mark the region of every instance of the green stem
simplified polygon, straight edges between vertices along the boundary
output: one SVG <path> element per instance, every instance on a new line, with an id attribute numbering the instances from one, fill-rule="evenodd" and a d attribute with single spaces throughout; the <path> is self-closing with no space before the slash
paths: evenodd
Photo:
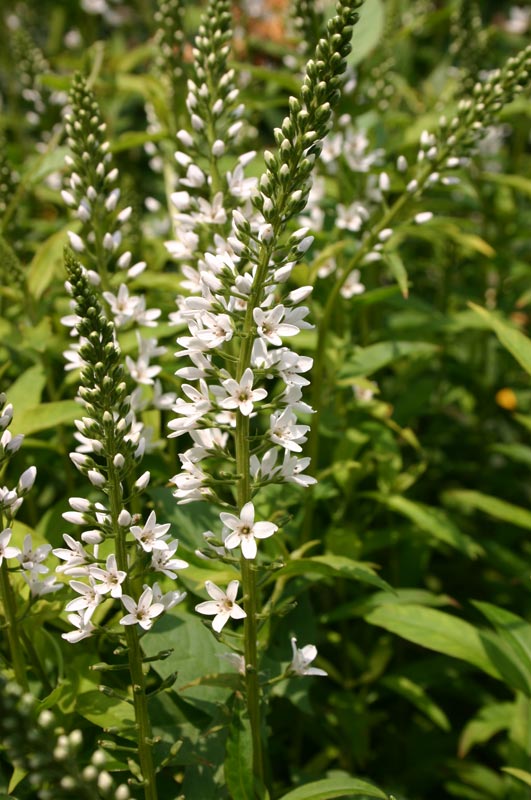
<path id="1" fill-rule="evenodd" d="M 253 754 L 253 772 L 260 786 L 264 786 L 264 760 L 261 730 L 260 689 L 258 676 L 257 625 L 257 613 L 259 605 L 258 589 L 253 564 L 242 556 L 240 560 L 244 609 L 246 613 L 244 620 L 244 644 L 246 671 L 247 707 L 252 734 Z M 241 380 L 243 374 L 250 364 L 252 348 L 253 311 L 259 302 L 271 255 L 271 247 L 264 244 L 248 302 L 243 327 L 241 344 L 236 373 L 236 380 Z M 238 412 L 237 416 L 235 448 L 236 452 L 236 471 L 239 477 L 237 488 L 237 503 L 240 510 L 251 498 L 251 491 L 249 467 L 249 418 Z"/>
<path id="2" fill-rule="evenodd" d="M 0 594 L 3 604 L 7 634 L 12 664 L 14 671 L 16 680 L 23 689 L 27 691 L 29 687 L 26 673 L 26 669 L 22 647 L 17 626 L 16 611 L 16 603 L 12 587 L 9 578 L 6 560 L 4 559 L 0 567 Z"/>
<path id="3" fill-rule="evenodd" d="M 132 686 L 136 725 L 138 732 L 138 751 L 144 786 L 144 800 L 158 800 L 156 780 L 152 751 L 152 732 L 147 703 L 146 684 L 142 661 L 142 654 L 136 625 L 126 625 L 125 630 L 129 668 Z M 117 523 L 121 508 L 121 490 L 119 478 L 113 463 L 114 449 L 111 445 L 108 450 L 107 461 L 111 521 L 116 543 L 116 560 L 118 569 L 128 572 L 127 548 L 124 529 Z M 126 594 L 131 594 L 129 576 L 124 579 L 123 587 Z M 107 436 L 110 446 L 113 442 L 112 422 L 111 427 L 107 429 Z"/>

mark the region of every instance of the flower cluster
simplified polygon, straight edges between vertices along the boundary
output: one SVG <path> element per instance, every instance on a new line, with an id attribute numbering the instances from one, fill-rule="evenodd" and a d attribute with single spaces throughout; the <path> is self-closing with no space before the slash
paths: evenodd
<path id="1" fill-rule="evenodd" d="M 65 513 L 64 518 L 72 524 L 87 527 L 78 540 L 68 534 L 64 535 L 66 547 L 54 549 L 54 554 L 64 562 L 57 570 L 71 577 L 70 586 L 78 596 L 67 604 L 69 619 L 75 630 L 63 635 L 69 642 L 76 642 L 91 635 L 96 628 L 92 620 L 95 609 L 107 598 L 119 599 L 128 612 L 120 621 L 124 625 L 138 624 L 146 630 L 151 626 L 153 618 L 182 600 L 185 595 L 173 590 L 163 595 L 157 583 L 146 585 L 138 601 L 131 596 L 130 576 L 141 577 L 149 572 L 176 578 L 176 571 L 188 565 L 175 557 L 178 542 L 169 536 L 169 524 L 158 524 L 153 511 L 143 526 L 126 508 L 127 503 L 148 485 L 151 475 L 146 471 L 135 481 L 133 475 L 144 453 L 145 441 L 131 408 L 113 324 L 103 317 L 101 307 L 78 262 L 67 253 L 66 261 L 69 274 L 69 288 L 76 304 L 76 329 L 82 340 L 80 354 L 85 365 L 82 371 L 79 397 L 86 415 L 76 423 L 83 450 L 71 454 L 72 462 L 106 498 L 106 502 L 95 502 L 82 498 L 70 498 L 71 511 Z M 100 557 L 100 548 L 105 542 L 114 543 L 114 552 Z"/>
<path id="2" fill-rule="evenodd" d="M 299 415 L 313 412 L 302 396 L 313 359 L 300 355 L 284 343 L 311 326 L 306 318 L 310 310 L 303 304 L 313 287 L 285 288 L 295 266 L 302 261 L 313 240 L 308 227 L 288 229 L 306 207 L 312 185 L 311 174 L 329 128 L 333 107 L 338 99 L 356 13 L 352 5 L 338 4 L 338 15 L 329 22 L 327 38 L 318 43 L 315 58 L 309 62 L 300 98 L 290 97 L 289 114 L 275 131 L 276 153 L 265 152 L 267 170 L 258 183 L 238 181 L 237 192 L 230 173 L 226 183 L 220 182 L 215 160 L 233 143 L 235 128 L 230 125 L 223 139 L 211 141 L 217 120 L 209 116 L 203 98 L 212 101 L 211 90 L 221 84 L 208 78 L 227 55 L 226 47 L 218 48 L 219 55 L 205 60 L 202 53 L 215 52 L 215 40 L 226 42 L 223 15 L 218 20 L 220 31 L 204 26 L 196 50 L 196 73 L 204 83 L 189 83 L 188 107 L 194 136 L 207 143 L 212 154 L 210 175 L 181 150 L 175 155 L 184 172 L 179 191 L 171 198 L 179 210 L 177 240 L 167 244 L 171 254 L 186 262 L 183 268 L 190 296 L 178 298 L 179 310 L 173 321 L 187 323 L 188 334 L 179 337 L 177 357 L 189 359 L 176 373 L 183 381 L 182 392 L 172 409 L 176 417 L 169 423 L 171 438 L 189 434 L 194 444 L 180 455 L 182 470 L 172 479 L 179 504 L 205 499 L 225 507 L 220 515 L 221 535 L 206 531 L 203 556 L 229 558 L 234 551 L 241 553 L 244 609 L 236 603 L 239 580 L 230 581 L 226 591 L 208 580 L 205 587 L 211 599 L 196 605 L 198 613 L 213 616 L 212 628 L 219 634 L 229 619 L 244 620 L 245 656 L 232 653 L 247 680 L 249 708 L 257 702 L 256 589 L 249 565 L 259 557 L 258 543 L 277 534 L 278 525 L 258 519 L 253 497 L 264 484 L 294 483 L 305 488 L 316 481 L 305 473 L 311 459 L 299 456 L 310 426 L 299 422 Z M 196 145 L 191 134 L 180 132 L 179 139 L 189 149 Z M 212 20 L 224 5 L 214 0 L 209 10 Z M 220 117 L 225 104 L 215 102 L 213 108 Z M 302 654 L 294 671 L 302 674 Z"/>
<path id="3" fill-rule="evenodd" d="M 66 127 L 73 155 L 65 157 L 69 168 L 67 188 L 62 191 L 63 201 L 76 211 L 76 215 L 82 224 L 79 233 L 69 231 L 70 244 L 84 262 L 87 278 L 93 285 L 102 287 L 101 298 L 113 319 L 115 328 L 119 330 L 133 326 L 155 328 L 161 312 L 158 308 L 147 308 L 145 295 L 131 293 L 126 281 L 134 279 L 144 271 L 147 262 L 142 261 L 132 264 L 132 251 L 121 249 L 123 228 L 132 213 L 132 206 L 120 208 L 120 190 L 117 185 L 119 176 L 109 151 L 109 143 L 105 138 L 105 125 L 94 96 L 81 76 L 77 75 L 74 79 L 70 99 L 71 111 L 66 117 Z M 145 338 L 137 331 L 138 350 L 136 357 L 127 356 L 125 366 L 138 387 L 132 398 L 131 411 L 140 412 L 148 403 L 140 387 L 144 385 L 154 386 L 151 402 L 156 408 L 165 408 L 173 402 L 174 394 L 164 395 L 160 381 L 155 379 L 162 369 L 151 361 L 164 354 L 167 349 L 159 345 L 155 337 Z M 65 352 L 67 370 L 83 367 L 84 363 L 80 353 L 83 343 L 81 339 Z M 64 317 L 62 321 L 76 336 L 78 319 L 76 313 Z M 135 425 L 141 426 L 140 421 L 135 420 Z M 75 303 L 74 299 L 71 304 L 73 312 Z M 116 290 L 117 278 L 120 282 Z"/>
<path id="4" fill-rule="evenodd" d="M 60 589 L 63 585 L 57 583 L 53 575 L 48 575 L 49 569 L 44 563 L 51 549 L 51 545 L 46 544 L 35 547 L 30 533 L 25 535 L 22 549 L 11 544 L 13 522 L 28 493 L 34 485 L 37 471 L 35 466 L 30 466 L 20 476 L 15 487 L 0 486 L 0 567 L 4 560 L 17 560 L 23 579 L 29 587 L 32 598 L 40 597 Z M 6 394 L 0 393 L 0 468 L 5 466 L 10 459 L 20 448 L 25 437 L 21 434 L 13 436 L 8 429 L 13 417 L 13 405 L 6 402 Z M 4 518 L 10 524 L 4 528 L 3 523 Z"/>
<path id="5" fill-rule="evenodd" d="M 65 800 L 75 797 L 85 800 L 129 800 L 131 793 L 126 783 L 116 784 L 111 773 L 106 769 L 107 757 L 104 751 L 98 748 L 92 755 L 88 764 L 83 764 L 83 732 L 78 728 L 68 731 L 63 728 L 55 714 L 49 709 L 40 710 L 38 699 L 28 692 L 24 692 L 15 681 L 7 681 L 3 675 L 0 679 L 0 733 L 3 751 L 7 753 L 10 764 L 21 772 L 25 773 L 34 796 L 40 800 Z"/>

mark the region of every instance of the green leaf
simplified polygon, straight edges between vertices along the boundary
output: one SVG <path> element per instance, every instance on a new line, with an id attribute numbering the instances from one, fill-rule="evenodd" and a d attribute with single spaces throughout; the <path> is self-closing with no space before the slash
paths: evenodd
<path id="1" fill-rule="evenodd" d="M 116 153 L 135 148 L 140 147 L 149 142 L 156 142 L 164 140 L 169 135 L 167 131 L 160 131 L 149 133 L 142 131 L 131 131 L 124 133 L 117 137 L 111 146 L 110 151 Z"/>
<path id="2" fill-rule="evenodd" d="M 352 51 L 346 60 L 350 65 L 355 66 L 365 58 L 377 45 L 383 35 L 385 18 L 384 5 L 382 0 L 367 0 L 360 10 L 360 19 L 354 29 L 352 47 Z"/>
<path id="3" fill-rule="evenodd" d="M 484 180 L 492 183 L 496 183 L 500 185 L 507 186 L 521 193 L 531 196 L 531 180 L 521 175 L 515 175 L 486 172 L 482 172 L 479 176 L 481 180 Z"/>
<path id="4" fill-rule="evenodd" d="M 27 435 L 46 430 L 65 424 L 72 424 L 74 420 L 80 416 L 81 412 L 79 404 L 72 400 L 59 401 L 41 404 L 34 407 L 25 409 L 22 413 L 14 415 L 12 424 L 10 429 L 13 434 L 22 433 Z"/>
<path id="5" fill-rule="evenodd" d="M 485 743 L 502 730 L 509 730 L 513 721 L 515 710 L 514 703 L 497 703 L 481 709 L 478 715 L 468 722 L 460 736 L 458 753 L 460 758 L 464 758 L 476 744 L 480 744 Z"/>
<path id="6" fill-rule="evenodd" d="M 505 501 L 473 490 L 451 490 L 443 493 L 443 502 L 453 505 L 459 506 L 464 509 L 476 509 L 484 512 L 494 517 L 528 530 L 531 530 L 531 514 L 528 510 Z"/>
<path id="7" fill-rule="evenodd" d="M 391 586 L 384 580 L 378 576 L 371 564 L 357 561 L 344 556 L 330 554 L 308 558 L 299 558 L 291 560 L 280 569 L 274 573 L 271 580 L 275 580 L 279 577 L 284 576 L 304 575 L 309 578 L 344 578 L 364 582 L 388 591 L 393 591 Z"/>
<path id="8" fill-rule="evenodd" d="M 402 259 L 397 250 L 392 250 L 390 251 L 385 251 L 382 255 L 398 285 L 404 298 L 407 299 L 409 295 L 408 278 L 407 272 Z"/>
<path id="9" fill-rule="evenodd" d="M 379 800 L 387 800 L 388 796 L 382 791 L 375 786 L 365 781 L 345 776 L 324 779 L 306 784 L 295 789 L 282 796 L 279 800 L 333 800 L 333 798 L 338 798 L 350 796 L 362 796 L 365 798 L 376 798 Z"/>
<path id="10" fill-rule="evenodd" d="M 531 375 L 531 340 L 518 330 L 487 310 L 472 303 L 468 305 L 478 314 L 482 317 L 493 330 L 501 343 L 513 356 L 520 364 L 529 375 Z"/>
<path id="11" fill-rule="evenodd" d="M 365 615 L 365 621 L 383 628 L 425 648 L 462 660 L 479 668 L 488 674 L 507 683 L 529 695 L 530 689 L 528 676 L 523 672 L 521 663 L 513 657 L 511 652 L 501 639 L 488 631 L 482 631 L 465 621 L 441 611 L 414 605 L 394 605 L 389 604 L 378 608 Z"/>
<path id="12" fill-rule="evenodd" d="M 455 524 L 447 515 L 443 509 L 433 507 L 417 502 L 412 501 L 400 495 L 388 496 L 375 493 L 371 493 L 377 500 L 388 508 L 410 519 L 420 530 L 449 545 L 461 551 L 472 559 L 484 554 L 483 548 L 472 540 L 469 536 L 463 534 Z"/>
<path id="13" fill-rule="evenodd" d="M 82 716 L 94 724 L 102 728 L 110 728 L 117 727 L 121 729 L 129 724 L 133 726 L 135 718 L 133 706 L 129 703 L 114 697 L 110 697 L 96 690 L 82 693 L 76 697 L 76 711 Z"/>
<path id="14" fill-rule="evenodd" d="M 524 464 L 529 467 L 531 467 L 531 447 L 525 445 L 517 442 L 511 443 L 501 443 L 492 445 L 490 449 L 494 452 L 499 453 L 516 462 Z"/>
<path id="15" fill-rule="evenodd" d="M 172 673 L 177 673 L 175 687 L 183 699 L 193 701 L 195 705 L 214 715 L 215 711 L 214 703 L 225 702 L 231 691 L 230 686 L 220 685 L 199 685 L 198 678 L 219 673 L 221 667 L 228 663 L 219 657 L 227 652 L 227 648 L 216 640 L 210 629 L 200 622 L 197 616 L 186 612 L 180 605 L 176 613 L 167 613 L 155 624 L 149 635 L 143 639 L 142 644 L 146 656 L 154 656 L 162 650 L 174 648 L 172 654 L 163 661 L 152 662 L 152 667 L 162 679 L 166 678 Z"/>
<path id="16" fill-rule="evenodd" d="M 339 375 L 340 378 L 359 376 L 368 376 L 380 369 L 394 363 L 403 357 L 426 357 L 433 356 L 438 350 L 437 346 L 428 342 L 386 341 L 363 348 L 358 348 L 349 362 L 344 366 Z"/>
<path id="17" fill-rule="evenodd" d="M 15 410 L 13 425 L 16 423 L 17 417 L 29 408 L 36 406 L 40 403 L 42 392 L 46 383 L 46 377 L 44 369 L 41 364 L 37 364 L 28 369 L 12 384 L 7 393 L 7 398 L 9 402 L 13 404 Z"/>
<path id="18" fill-rule="evenodd" d="M 447 731 L 451 729 L 450 723 L 444 711 L 433 701 L 421 686 L 402 674 L 401 676 L 388 676 L 383 678 L 381 682 L 384 686 L 402 696 L 410 702 L 429 719 L 442 730 Z"/>
<path id="19" fill-rule="evenodd" d="M 252 736 L 250 722 L 242 701 L 236 698 L 233 705 L 226 746 L 226 755 L 224 765 L 224 771 L 227 788 L 233 800 L 254 800 L 253 753 Z"/>
<path id="20" fill-rule="evenodd" d="M 15 766 L 9 782 L 8 791 L 11 795 L 11 793 L 24 778 L 29 774 L 28 771 L 22 768 Z"/>
<path id="21" fill-rule="evenodd" d="M 486 602 L 473 601 L 473 605 L 493 624 L 501 638 L 507 642 L 522 663 L 525 670 L 531 675 L 531 625 L 519 616 L 505 609 Z"/>
<path id="22" fill-rule="evenodd" d="M 531 773 L 524 770 L 518 768 L 506 767 L 502 767 L 502 771 L 516 778 L 525 784 L 531 787 Z"/>
<path id="23" fill-rule="evenodd" d="M 75 232 L 78 227 L 74 221 L 73 223 L 53 234 L 38 247 L 29 266 L 27 276 L 27 284 L 30 294 L 36 299 L 40 299 L 55 277 L 64 277 L 63 258 L 64 247 L 67 242 L 67 229 Z"/>

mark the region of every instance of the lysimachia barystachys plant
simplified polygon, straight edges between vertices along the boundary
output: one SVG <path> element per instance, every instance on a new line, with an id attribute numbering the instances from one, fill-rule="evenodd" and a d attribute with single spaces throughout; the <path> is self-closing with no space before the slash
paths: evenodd
<path id="1" fill-rule="evenodd" d="M 24 689 L 28 689 L 27 660 L 28 634 L 24 627 L 24 621 L 30 615 L 32 606 L 38 599 L 56 591 L 62 587 L 50 573 L 50 569 L 45 563 L 52 547 L 48 544 L 34 545 L 30 532 L 19 538 L 16 529 L 16 515 L 34 484 L 37 472 L 35 466 L 28 467 L 19 477 L 15 486 L 2 485 L 7 468 L 12 457 L 19 451 L 24 439 L 22 434 L 12 435 L 9 428 L 13 418 L 13 405 L 6 402 L 6 395 L 0 392 L 0 599 L 3 611 L 5 636 L 9 655 L 7 660 L 12 666 L 16 681 Z M 19 574 L 29 588 L 29 598 L 22 590 Z"/>
<path id="2" fill-rule="evenodd" d="M 356 237 L 348 237 L 345 243 L 349 249 L 354 245 L 355 254 L 344 258 L 341 270 L 325 269 L 322 274 L 334 273 L 335 282 L 328 294 L 318 328 L 318 340 L 312 386 L 312 399 L 316 414 L 308 448 L 313 472 L 318 468 L 319 440 L 316 433 L 322 408 L 328 335 L 339 294 L 348 297 L 364 290 L 359 270 L 381 260 L 388 265 L 398 281 L 405 297 L 408 293 L 408 280 L 405 267 L 399 263 L 397 269 L 398 245 L 408 225 L 421 225 L 430 221 L 434 215 L 422 202 L 430 188 L 455 186 L 461 180 L 455 171 L 468 166 L 471 157 L 496 121 L 500 111 L 528 86 L 531 64 L 531 46 L 508 59 L 502 68 L 491 71 L 476 82 L 469 97 L 458 99 L 451 113 L 440 117 L 438 127 L 433 131 L 426 130 L 422 132 L 413 164 L 403 155 L 399 155 L 393 168 L 368 175 L 364 198 L 354 200 L 349 209 L 339 206 L 335 224 L 340 230 L 354 232 Z M 378 165 L 382 154 L 367 152 L 367 162 L 361 172 Z M 305 530 L 309 536 L 313 505 L 310 497 Z M 336 156 L 340 167 L 344 165 L 342 150 L 339 145 Z M 343 142 L 347 141 L 347 134 L 341 134 Z M 334 161 L 330 159 L 329 170 Z"/>
<path id="3" fill-rule="evenodd" d="M 216 160 L 235 136 L 235 123 L 224 131 L 225 138 L 218 138 L 217 120 L 227 101 L 229 110 L 236 97 L 235 90 L 216 99 L 213 107 L 206 102 L 218 88 L 209 76 L 217 74 L 215 40 L 225 43 L 228 34 L 225 3 L 214 2 L 209 17 L 218 21 L 222 31 L 204 27 L 198 42 L 196 75 L 202 84 L 191 83 L 188 101 L 193 132 L 177 134 L 191 152 L 196 141 L 207 143 L 211 157 L 210 171 L 203 171 L 188 154 L 178 151 L 177 160 L 185 169 L 175 201 L 183 209 L 176 221 L 186 226 L 168 248 L 175 257 L 189 259 L 214 231 L 214 251 L 206 251 L 193 272 L 197 293 L 179 300 L 179 320 L 186 320 L 190 335 L 178 337 L 178 357 L 191 359 L 192 365 L 179 368 L 177 374 L 187 381 L 175 405 L 171 436 L 191 435 L 195 445 L 180 455 L 182 471 L 173 478 L 176 498 L 181 504 L 203 499 L 222 506 L 219 532 L 206 532 L 205 555 L 222 558 L 235 565 L 238 551 L 244 608 L 237 604 L 238 580 L 231 581 L 226 590 L 208 581 L 206 588 L 211 599 L 196 606 L 200 613 L 214 615 L 213 628 L 219 633 L 230 618 L 243 620 L 243 657 L 247 694 L 247 706 L 252 735 L 254 774 L 260 786 L 264 781 L 261 722 L 260 658 L 257 643 L 262 601 L 257 580 L 265 563 L 263 540 L 281 535 L 275 522 L 261 520 L 258 508 L 261 487 L 285 483 L 307 486 L 314 481 L 304 474 L 310 460 L 299 456 L 310 426 L 298 422 L 299 413 L 312 414 L 301 395 L 312 360 L 288 348 L 283 342 L 308 326 L 308 307 L 301 305 L 311 292 L 309 285 L 290 291 L 285 288 L 294 266 L 301 261 L 313 241 L 307 227 L 290 232 L 289 225 L 304 209 L 310 192 L 312 171 L 330 124 L 333 107 L 339 98 L 352 30 L 360 3 L 338 3 L 336 16 L 329 22 L 326 38 L 320 40 L 314 57 L 308 64 L 299 99 L 290 97 L 290 113 L 275 132 L 276 153 L 265 152 L 267 169 L 253 192 L 244 193 L 245 214 L 233 189 L 221 182 Z M 294 648 L 293 674 L 313 674 L 307 666 L 316 654 Z M 222 465 L 223 476 L 213 477 L 212 460 Z M 221 65 L 228 54 L 225 44 L 218 53 Z M 232 230 L 227 240 L 221 235 L 229 220 Z M 188 189 L 202 190 L 197 201 Z"/>
<path id="4" fill-rule="evenodd" d="M 151 628 L 155 619 L 182 600 L 185 594 L 174 589 L 163 594 L 157 579 L 165 575 L 175 579 L 178 571 L 188 564 L 175 556 L 178 542 L 169 533 L 170 524 L 158 522 L 153 510 L 145 522 L 128 510 L 132 501 L 149 485 L 150 475 L 148 471 L 136 476 L 146 446 L 131 410 L 131 400 L 112 322 L 105 318 L 100 303 L 81 266 L 71 254 L 67 252 L 68 288 L 74 300 L 77 319 L 75 327 L 82 341 L 79 354 L 83 362 L 79 398 L 86 414 L 76 424 L 82 439 L 82 446 L 70 455 L 72 462 L 101 496 L 100 502 L 78 497 L 69 498 L 71 510 L 63 515 L 68 522 L 86 529 L 78 537 L 64 534 L 65 548 L 55 548 L 54 553 L 63 563 L 58 570 L 68 578 L 76 596 L 65 606 L 72 629 L 62 636 L 72 644 L 99 633 L 116 636 L 125 642 L 127 652 L 138 736 L 138 753 L 146 798 L 155 798 L 157 794 L 152 753 L 153 742 L 148 712 L 140 635 Z M 118 613 L 111 626 L 99 623 L 111 604 Z"/>
<path id="5" fill-rule="evenodd" d="M 105 135 L 106 129 L 95 97 L 82 76 L 76 74 L 70 94 L 70 108 L 65 117 L 65 125 L 72 154 L 66 157 L 68 173 L 62 197 L 81 223 L 79 232 L 69 231 L 70 243 L 84 267 L 89 281 L 101 290 L 100 301 L 107 307 L 118 331 L 135 327 L 138 346 L 137 358 L 126 355 L 125 366 L 138 387 L 132 398 L 132 411 L 141 412 L 149 402 L 159 409 L 167 408 L 175 398 L 173 394 L 164 394 L 158 377 L 161 367 L 151 361 L 166 353 L 166 348 L 158 344 L 156 337 L 145 337 L 138 328 L 156 329 L 161 309 L 146 307 L 145 295 L 131 293 L 128 285 L 146 269 L 146 261 L 133 262 L 132 252 L 122 246 L 123 231 L 132 211 L 132 206 L 120 207 L 119 173 L 109 151 L 110 145 Z M 65 353 L 68 369 L 76 369 L 82 364 L 79 355 L 80 343 L 74 343 Z M 72 336 L 76 335 L 76 314 L 63 317 L 63 322 L 72 329 Z M 144 397 L 143 386 L 153 386 L 151 398 Z"/>

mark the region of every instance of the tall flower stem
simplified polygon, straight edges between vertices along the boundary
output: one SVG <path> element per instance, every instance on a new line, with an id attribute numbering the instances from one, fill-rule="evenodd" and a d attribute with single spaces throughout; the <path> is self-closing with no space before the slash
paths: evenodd
<path id="1" fill-rule="evenodd" d="M 5 618 L 5 624 L 13 668 L 17 682 L 24 690 L 28 690 L 28 683 L 26 673 L 26 669 L 22 647 L 17 627 L 16 610 L 16 603 L 12 587 L 10 581 L 6 561 L 4 560 L 0 567 L 0 595 L 3 606 Z"/>
<path id="2" fill-rule="evenodd" d="M 257 624 L 256 618 L 259 602 L 255 571 L 251 562 L 242 555 L 240 564 L 244 602 L 244 609 L 247 615 L 244 620 L 244 649 L 246 669 L 247 706 L 251 729 L 253 749 L 253 772 L 261 786 L 264 782 L 264 763 L 261 730 L 260 690 L 258 678 Z M 243 328 L 241 346 L 237 369 L 237 380 L 241 380 L 243 374 L 250 364 L 252 347 L 253 310 L 258 305 L 266 275 L 271 251 L 269 247 L 264 246 L 248 303 Z M 237 488 L 237 501 L 239 510 L 251 499 L 251 492 L 249 466 L 249 417 L 238 412 L 237 416 L 235 448 L 236 452 L 236 469 L 239 476 Z"/>
<path id="3" fill-rule="evenodd" d="M 145 677 L 142 664 L 142 653 L 136 626 L 126 625 L 125 630 L 129 668 L 132 688 L 136 725 L 138 732 L 138 751 L 141 771 L 144 783 L 144 800 L 157 800 L 156 777 L 152 752 L 152 732 L 147 701 Z M 120 526 L 118 519 L 122 506 L 120 481 L 113 463 L 114 451 L 113 421 L 107 425 L 106 433 L 109 444 L 107 455 L 107 461 L 109 496 L 109 504 L 112 528 L 115 536 L 117 566 L 119 570 L 128 571 L 128 562 L 124 528 Z M 129 576 L 124 579 L 124 591 L 131 595 Z"/>

